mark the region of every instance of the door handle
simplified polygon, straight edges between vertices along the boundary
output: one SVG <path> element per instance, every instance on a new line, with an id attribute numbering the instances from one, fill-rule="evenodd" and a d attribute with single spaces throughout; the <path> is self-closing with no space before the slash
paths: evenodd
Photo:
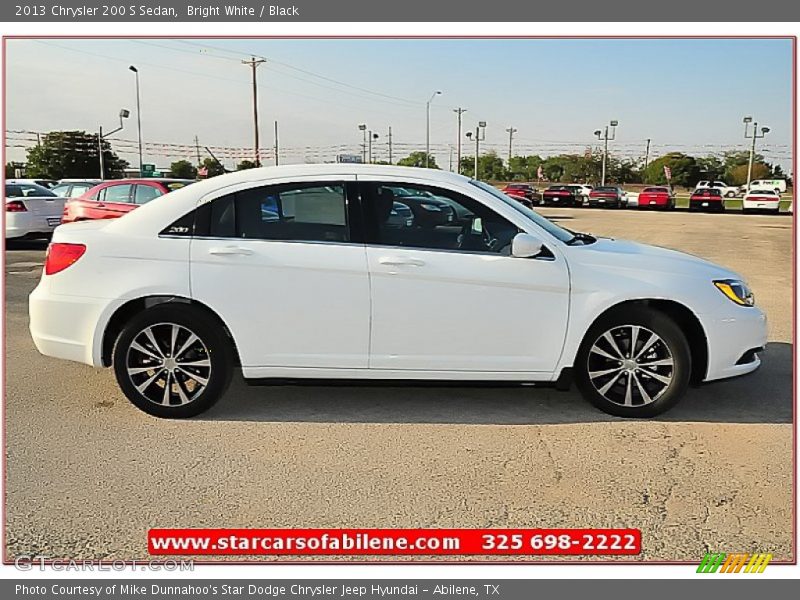
<path id="1" fill-rule="evenodd" d="M 249 249 L 241 247 L 235 246 L 226 246 L 222 247 L 213 247 L 209 249 L 208 253 L 212 255 L 224 256 L 235 255 L 252 255 L 253 251 Z"/>
<path id="2" fill-rule="evenodd" d="M 426 262 L 420 259 L 412 258 L 386 257 L 379 258 L 379 263 L 383 265 L 392 266 L 424 266 Z"/>

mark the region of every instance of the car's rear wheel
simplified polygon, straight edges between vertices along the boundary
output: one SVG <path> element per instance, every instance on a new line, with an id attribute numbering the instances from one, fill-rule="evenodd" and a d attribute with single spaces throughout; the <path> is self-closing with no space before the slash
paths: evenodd
<path id="1" fill-rule="evenodd" d="M 627 307 L 601 318 L 588 332 L 577 355 L 575 373 L 577 386 L 588 401 L 604 412 L 621 417 L 648 418 L 662 413 L 676 404 L 684 394 L 689 382 L 691 369 L 691 353 L 685 336 L 678 326 L 666 315 L 658 311 L 637 307 Z"/>
<path id="2" fill-rule="evenodd" d="M 117 339 L 113 354 L 113 364 L 118 383 L 129 400 L 140 409 L 154 416 L 166 418 L 185 418 L 197 415 L 209 409 L 224 393 L 230 383 L 234 363 L 231 343 L 221 328 L 202 311 L 190 305 L 161 304 L 139 313 L 127 324 Z"/>

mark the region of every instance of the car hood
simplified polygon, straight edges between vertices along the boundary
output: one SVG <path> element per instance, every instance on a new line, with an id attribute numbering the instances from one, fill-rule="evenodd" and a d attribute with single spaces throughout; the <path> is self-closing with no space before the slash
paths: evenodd
<path id="1" fill-rule="evenodd" d="M 618 269 L 631 269 L 661 272 L 687 276 L 701 276 L 705 278 L 721 279 L 726 278 L 741 279 L 740 275 L 719 265 L 689 254 L 665 248 L 624 240 L 609 238 L 597 238 L 596 242 L 583 246 L 570 247 L 575 250 L 570 256 L 588 266 L 607 267 Z"/>

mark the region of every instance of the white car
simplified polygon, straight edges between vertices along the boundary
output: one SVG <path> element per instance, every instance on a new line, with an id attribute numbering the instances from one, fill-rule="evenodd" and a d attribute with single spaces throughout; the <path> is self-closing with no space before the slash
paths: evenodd
<path id="1" fill-rule="evenodd" d="M 743 210 L 766 210 L 778 212 L 780 203 L 780 196 L 774 189 L 752 189 L 744 196 L 743 203 Z"/>
<path id="2" fill-rule="evenodd" d="M 146 204 L 116 220 L 73 223 L 56 229 L 40 283 L 30 296 L 30 330 L 37 349 L 45 355 L 114 369 L 120 387 L 137 408 L 161 417 L 190 417 L 207 409 L 222 396 L 236 367 L 250 383 L 267 379 L 492 380 L 531 382 L 565 388 L 573 377 L 584 395 L 601 410 L 625 417 L 652 417 L 677 403 L 691 381 L 712 381 L 755 371 L 766 342 L 766 320 L 745 283 L 734 272 L 684 253 L 565 230 L 487 184 L 442 171 L 376 165 L 336 164 L 271 167 L 247 170 L 204 180 Z M 458 219 L 399 228 L 389 224 L 397 188 L 427 192 L 462 206 Z"/>
<path id="3" fill-rule="evenodd" d="M 593 190 L 593 186 L 586 184 L 569 184 L 570 186 L 574 186 L 580 188 L 583 199 L 585 202 L 589 199 L 591 191 Z"/>
<path id="4" fill-rule="evenodd" d="M 735 198 L 739 192 L 739 188 L 729 185 L 722 181 L 699 181 L 695 189 L 696 190 L 707 188 L 719 189 L 723 197 L 728 198 Z"/>
<path id="5" fill-rule="evenodd" d="M 48 189 L 33 183 L 5 183 L 5 233 L 6 239 L 11 239 L 27 237 L 44 237 L 50 235 L 60 223 L 63 211 L 65 200 Z"/>

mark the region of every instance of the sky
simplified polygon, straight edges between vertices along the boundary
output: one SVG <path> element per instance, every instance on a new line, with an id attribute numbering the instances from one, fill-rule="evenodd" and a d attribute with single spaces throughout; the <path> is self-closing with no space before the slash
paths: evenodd
<path id="1" fill-rule="evenodd" d="M 682 151 L 701 156 L 733 149 L 749 149 L 742 120 L 747 114 L 772 131 L 758 145 L 767 158 L 790 172 L 792 133 L 792 47 L 789 39 L 627 40 L 546 39 L 532 40 L 420 40 L 188 39 L 167 38 L 94 40 L 7 40 L 6 99 L 7 160 L 21 160 L 35 133 L 66 129 L 109 130 L 119 125 L 119 109 L 132 111 L 113 147 L 123 158 L 136 165 L 136 102 L 134 74 L 127 67 L 134 63 L 140 72 L 142 135 L 145 145 L 145 161 L 165 166 L 181 157 L 195 161 L 194 138 L 203 146 L 240 148 L 222 161 L 232 167 L 235 155 L 252 155 L 253 137 L 251 69 L 240 61 L 251 56 L 267 58 L 258 71 L 261 147 L 270 149 L 274 141 L 274 121 L 278 120 L 282 163 L 332 161 L 338 153 L 360 153 L 362 123 L 380 136 L 372 146 L 376 160 L 387 159 L 387 131 L 392 126 L 394 161 L 412 151 L 425 149 L 427 100 L 438 90 L 430 109 L 431 148 L 439 165 L 447 169 L 458 138 L 455 107 L 463 107 L 464 133 L 486 120 L 485 140 L 481 149 L 508 155 L 508 127 L 514 127 L 513 154 L 581 153 L 598 142 L 593 133 L 614 119 L 620 121 L 609 152 L 623 157 L 644 158 L 647 138 L 651 138 L 651 159 L 667 151 Z M 463 154 L 474 153 L 474 144 L 463 137 Z"/>

